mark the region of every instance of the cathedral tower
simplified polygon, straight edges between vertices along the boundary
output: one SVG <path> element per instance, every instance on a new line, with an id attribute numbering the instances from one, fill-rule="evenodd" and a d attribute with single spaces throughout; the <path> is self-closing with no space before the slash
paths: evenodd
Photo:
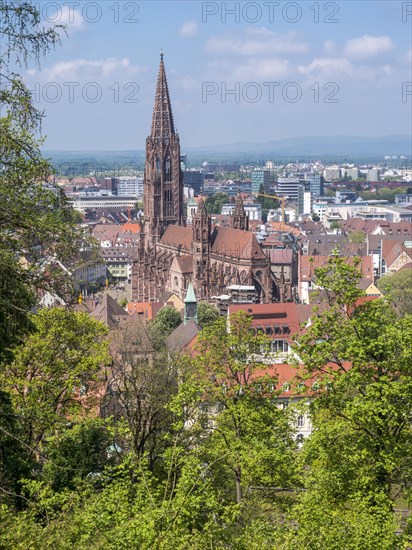
<path id="1" fill-rule="evenodd" d="M 236 198 L 235 207 L 233 213 L 231 217 L 231 228 L 243 230 L 248 230 L 249 224 L 249 220 L 245 210 L 242 198 L 240 192 L 239 193 Z"/>
<path id="2" fill-rule="evenodd" d="M 184 225 L 183 212 L 183 190 L 182 175 L 180 165 L 180 146 L 179 137 L 175 130 L 163 58 L 163 53 L 161 53 L 159 69 L 152 120 L 151 134 L 146 141 L 146 161 L 144 177 L 144 243 L 146 251 L 151 249 L 161 237 L 166 227 L 170 224 Z"/>
<path id="3" fill-rule="evenodd" d="M 202 196 L 198 203 L 197 211 L 192 220 L 192 243 L 193 265 L 193 271 L 195 279 L 196 289 L 199 297 L 202 298 L 206 295 L 209 278 L 209 265 L 211 241 L 211 216 L 207 213 L 205 204 Z"/>

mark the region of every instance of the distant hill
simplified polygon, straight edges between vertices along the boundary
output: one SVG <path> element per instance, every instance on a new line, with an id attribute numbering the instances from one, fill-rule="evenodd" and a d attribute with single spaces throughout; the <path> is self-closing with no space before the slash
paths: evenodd
<path id="1" fill-rule="evenodd" d="M 398 156 L 405 155 L 411 163 L 412 137 L 405 135 L 394 135 L 379 137 L 345 136 L 307 136 L 260 143 L 246 142 L 199 147 L 186 147 L 183 141 L 181 145 L 181 153 L 188 153 L 188 161 L 190 166 L 199 166 L 204 160 L 220 162 L 235 162 L 244 163 L 271 160 L 280 163 L 299 161 L 321 160 L 325 162 L 382 162 L 385 155 Z M 113 151 L 62 151 L 44 150 L 43 153 L 56 167 L 61 174 L 68 177 L 81 173 L 85 175 L 92 172 L 102 173 L 126 168 L 144 170 L 145 150 Z"/>
<path id="2" fill-rule="evenodd" d="M 348 136 L 307 136 L 260 143 L 243 142 L 205 147 L 197 147 L 189 150 L 205 152 L 209 151 L 218 152 L 222 151 L 243 153 L 247 152 L 266 153 L 273 155 L 292 155 L 297 157 L 318 155 L 319 159 L 326 155 L 352 156 L 411 155 L 412 141 L 411 136 L 403 135 L 393 135 L 395 136 L 374 137 Z"/>

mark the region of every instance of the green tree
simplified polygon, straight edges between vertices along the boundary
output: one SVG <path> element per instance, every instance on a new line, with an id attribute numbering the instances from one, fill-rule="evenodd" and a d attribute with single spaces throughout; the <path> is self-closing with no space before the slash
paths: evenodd
<path id="1" fill-rule="evenodd" d="M 117 446 L 110 429 L 108 423 L 97 418 L 84 420 L 72 426 L 55 436 L 48 438 L 46 448 L 46 458 L 42 473 L 42 478 L 54 491 L 73 490 L 85 479 L 102 475 L 105 467 L 115 460 Z"/>
<path id="2" fill-rule="evenodd" d="M 203 327 L 209 326 L 213 324 L 219 317 L 219 312 L 215 305 L 204 301 L 200 301 L 197 307 L 197 315 L 199 324 Z"/>
<path id="3" fill-rule="evenodd" d="M 213 195 L 209 196 L 206 200 L 205 204 L 208 214 L 220 214 L 221 212 L 222 205 L 230 202 L 229 196 L 225 193 L 218 191 Z"/>
<path id="4" fill-rule="evenodd" d="M 336 221 L 332 221 L 330 225 L 330 229 L 336 230 L 334 229 L 339 229 L 341 228 L 341 224 L 340 223 Z"/>
<path id="5" fill-rule="evenodd" d="M 107 416 L 111 416 L 117 421 L 124 419 L 127 426 L 126 443 L 134 452 L 137 457 L 146 459 L 152 471 L 157 463 L 162 462 L 161 456 L 167 444 L 166 436 L 173 421 L 173 416 L 168 406 L 172 398 L 177 393 L 177 374 L 173 364 L 168 359 L 167 351 L 164 346 L 158 346 L 157 337 L 145 322 L 137 318 L 132 318 L 111 331 L 111 344 L 110 349 L 112 358 L 110 388 L 105 400 L 104 407 Z"/>
<path id="6" fill-rule="evenodd" d="M 42 310 L 30 318 L 35 330 L 25 337 L 23 344 L 17 348 L 13 362 L 5 366 L 0 375 L 1 386 L 10 393 L 14 409 L 20 420 L 24 444 L 30 448 L 32 456 L 41 456 L 45 438 L 57 434 L 65 428 L 69 419 L 74 420 L 78 414 L 84 414 L 88 407 L 96 407 L 95 391 L 99 372 L 109 360 L 106 340 L 107 329 L 103 324 L 84 313 L 76 313 L 60 308 Z"/>
<path id="7" fill-rule="evenodd" d="M 153 329 L 161 335 L 165 337 L 169 335 L 172 331 L 180 325 L 182 321 L 180 314 L 177 309 L 172 306 L 163 306 L 158 312 L 152 324 Z"/>
<path id="8" fill-rule="evenodd" d="M 387 275 L 380 279 L 377 284 L 378 288 L 391 300 L 392 300 L 398 310 L 402 314 L 412 314 L 412 271 L 407 268 L 399 270 L 397 273 Z"/>
<path id="9" fill-rule="evenodd" d="M 364 232 L 362 231 L 354 231 L 350 233 L 349 237 L 349 241 L 353 243 L 357 243 L 359 244 L 365 242 L 366 236 Z"/>
<path id="10" fill-rule="evenodd" d="M 265 374 L 262 362 L 265 358 L 268 342 L 265 336 L 254 333 L 251 329 L 251 319 L 243 311 L 229 318 L 230 331 L 227 329 L 225 319 L 220 318 L 211 326 L 204 328 L 199 337 L 196 356 L 189 366 L 190 374 L 180 390 L 187 393 L 189 385 L 194 384 L 188 393 L 196 406 L 194 410 L 185 405 L 192 416 L 185 421 L 189 425 L 196 419 L 193 428 L 199 430 L 204 460 L 207 464 L 214 464 L 213 469 L 215 482 L 225 489 L 229 502 L 236 501 L 239 505 L 245 497 L 251 498 L 255 491 L 270 490 L 288 486 L 294 476 L 292 431 L 290 426 L 291 416 L 279 408 L 275 399 L 277 379 L 275 374 Z"/>
<path id="11" fill-rule="evenodd" d="M 22 439 L 23 434 L 20 428 L 19 419 L 13 408 L 10 397 L 8 394 L 0 390 L 0 498 L 0 503 L 7 502 L 11 504 L 15 504 L 18 508 L 22 505 L 19 499 L 21 490 L 19 480 L 23 477 L 27 477 L 34 466 L 34 462 L 30 459 L 28 450 Z"/>
<path id="12" fill-rule="evenodd" d="M 2 46 L 0 61 L 0 75 L 3 85 L 0 91 L 0 254 L 0 360 L 7 355 L 22 333 L 29 328 L 27 314 L 34 302 L 34 291 L 40 288 L 51 289 L 60 294 L 66 294 L 70 289 L 67 279 L 56 271 L 53 277 L 51 271 L 43 270 L 44 258 L 74 259 L 82 238 L 75 227 L 75 220 L 63 192 L 57 187 L 44 185 L 52 171 L 49 165 L 40 155 L 40 141 L 35 138 L 43 115 L 33 106 L 31 94 L 19 76 L 9 68 L 22 66 L 31 60 L 38 62 L 41 56 L 54 48 L 58 43 L 61 26 L 42 27 L 39 10 L 29 2 L 8 1 L 0 3 L 0 38 Z"/>
<path id="13" fill-rule="evenodd" d="M 348 265 L 340 258 L 331 258 L 328 265 L 316 270 L 317 284 L 325 289 L 330 307 L 316 317 L 303 335 L 298 338 L 299 361 L 304 364 L 303 373 L 307 378 L 316 380 L 318 390 L 311 404 L 311 414 L 314 432 L 305 444 L 303 456 L 306 467 L 304 478 L 307 491 L 299 500 L 303 504 L 296 509 L 296 519 L 304 507 L 324 510 L 334 520 L 328 524 L 338 532 L 346 525 L 353 531 L 356 526 L 355 518 L 348 511 L 361 510 L 365 521 L 365 532 L 373 527 L 375 531 L 373 540 L 390 540 L 381 547 L 393 548 L 396 522 L 392 511 L 399 494 L 410 499 L 412 435 L 409 419 L 412 412 L 412 353 L 410 345 L 412 334 L 412 316 L 399 317 L 387 300 L 380 299 L 361 303 L 362 292 L 356 286 L 362 274 L 357 267 Z M 320 524 L 318 516 L 300 516 L 298 520 L 303 532 L 314 534 L 317 529 L 327 529 L 328 522 Z M 344 547 L 355 548 L 349 531 L 346 538 L 342 531 L 340 540 L 346 540 Z M 324 544 L 331 538 L 320 537 Z"/>

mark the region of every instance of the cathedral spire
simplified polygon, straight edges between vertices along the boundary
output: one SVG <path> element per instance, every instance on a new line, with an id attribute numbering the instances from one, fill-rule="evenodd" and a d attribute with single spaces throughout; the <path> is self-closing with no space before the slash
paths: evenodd
<path id="1" fill-rule="evenodd" d="M 235 206 L 231 219 L 231 223 L 232 227 L 236 229 L 247 230 L 249 225 L 248 222 L 249 221 L 245 210 L 242 198 L 240 193 L 240 191 L 236 197 Z"/>
<path id="2" fill-rule="evenodd" d="M 197 214 L 200 215 L 207 215 L 207 212 L 205 204 L 203 197 L 200 197 L 199 201 L 198 202 Z"/>
<path id="3" fill-rule="evenodd" d="M 165 70 L 163 58 L 164 55 L 161 49 L 160 58 L 160 63 L 158 75 L 152 119 L 151 138 L 160 141 L 169 141 L 175 133 L 173 117 Z"/>

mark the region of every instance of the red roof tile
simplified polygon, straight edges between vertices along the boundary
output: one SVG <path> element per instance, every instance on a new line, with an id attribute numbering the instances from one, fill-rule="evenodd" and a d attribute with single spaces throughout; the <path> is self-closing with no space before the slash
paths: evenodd
<path id="1" fill-rule="evenodd" d="M 182 249 L 190 251 L 192 243 L 192 227 L 184 227 L 176 225 L 170 225 L 166 228 L 165 232 L 160 240 L 161 244 L 167 245 L 175 247 L 181 247 Z"/>
<path id="2" fill-rule="evenodd" d="M 231 257 L 246 259 L 268 259 L 257 241 L 255 235 L 251 232 L 231 228 L 217 227 L 215 236 L 212 247 L 212 253 L 219 254 L 224 254 Z"/>

